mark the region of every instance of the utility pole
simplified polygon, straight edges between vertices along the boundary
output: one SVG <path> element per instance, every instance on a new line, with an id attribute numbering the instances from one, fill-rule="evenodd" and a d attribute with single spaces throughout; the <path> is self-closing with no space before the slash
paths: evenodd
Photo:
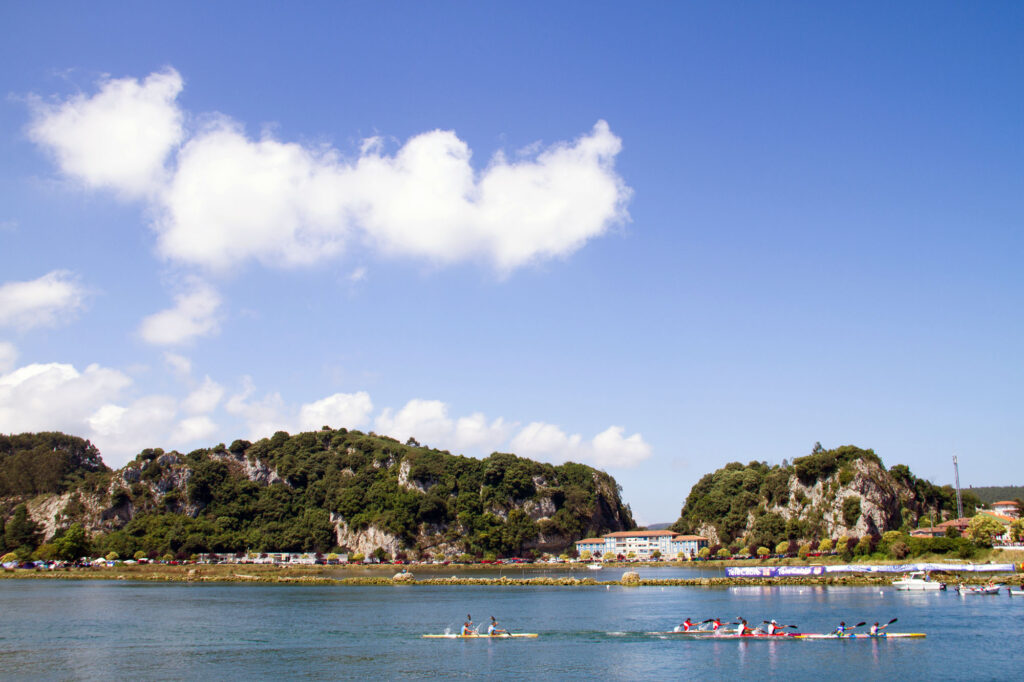
<path id="1" fill-rule="evenodd" d="M 963 510 L 960 486 L 958 472 L 958 465 L 957 458 L 954 454 L 953 458 L 955 481 L 957 508 L 957 518 L 963 518 Z"/>

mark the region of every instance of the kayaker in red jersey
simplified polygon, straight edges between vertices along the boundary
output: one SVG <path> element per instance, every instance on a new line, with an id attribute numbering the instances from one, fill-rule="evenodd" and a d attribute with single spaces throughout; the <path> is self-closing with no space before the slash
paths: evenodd
<path id="1" fill-rule="evenodd" d="M 674 629 L 675 632 L 690 632 L 694 625 L 688 617 L 684 622 L 675 628 Z"/>
<path id="2" fill-rule="evenodd" d="M 716 618 L 711 621 L 712 623 L 712 631 L 714 632 L 718 632 L 722 625 L 722 622 L 717 618 Z"/>
<path id="3" fill-rule="evenodd" d="M 773 619 L 768 623 L 767 630 L 767 635 L 775 635 L 778 629 L 777 621 Z"/>
<path id="4" fill-rule="evenodd" d="M 752 634 L 752 630 L 748 626 L 746 620 L 741 618 L 737 624 L 736 635 Z"/>

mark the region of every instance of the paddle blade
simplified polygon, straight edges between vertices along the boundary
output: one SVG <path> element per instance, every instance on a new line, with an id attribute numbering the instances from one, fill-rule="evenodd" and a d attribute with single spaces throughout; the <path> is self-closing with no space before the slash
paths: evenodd
<path id="1" fill-rule="evenodd" d="M 865 622 L 862 622 L 858 623 L 854 626 L 852 627 L 860 627 L 865 625 L 867 623 Z"/>
<path id="2" fill-rule="evenodd" d="M 893 618 L 886 624 L 889 625 L 890 625 L 898 621 L 898 618 Z"/>

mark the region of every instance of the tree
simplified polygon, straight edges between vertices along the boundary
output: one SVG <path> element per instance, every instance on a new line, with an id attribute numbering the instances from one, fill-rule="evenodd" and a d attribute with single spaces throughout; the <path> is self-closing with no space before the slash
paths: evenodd
<path id="1" fill-rule="evenodd" d="M 106 555 L 105 559 L 108 561 L 116 561 L 120 558 L 118 553 L 115 551 L 111 551 Z"/>
<path id="2" fill-rule="evenodd" d="M 589 550 L 583 550 L 580 554 L 579 558 L 583 561 L 590 561 L 592 558 L 592 552 Z"/>
<path id="3" fill-rule="evenodd" d="M 613 561 L 615 560 L 615 556 L 613 552 L 609 551 L 606 551 L 602 557 L 603 561 Z"/>
<path id="4" fill-rule="evenodd" d="M 1015 542 L 1019 542 L 1024 541 L 1024 519 L 1017 519 L 1012 523 L 1010 527 L 1011 539 Z"/>
<path id="5" fill-rule="evenodd" d="M 707 547 L 703 547 L 698 551 L 698 556 L 705 559 L 710 556 L 710 549 Z"/>
<path id="6" fill-rule="evenodd" d="M 731 555 L 727 548 L 720 548 L 716 554 L 716 556 L 722 559 L 728 559 Z"/>
<path id="7" fill-rule="evenodd" d="M 756 551 L 757 556 L 761 558 L 765 558 L 771 554 L 771 551 L 767 547 L 759 546 Z"/>
<path id="8" fill-rule="evenodd" d="M 7 548 L 12 550 L 22 547 L 35 548 L 39 543 L 40 537 L 39 526 L 28 515 L 27 508 L 23 503 L 15 508 L 12 518 L 5 525 L 4 543 Z"/>
<path id="9" fill-rule="evenodd" d="M 790 549 L 790 544 L 787 540 L 779 543 L 776 547 L 776 554 L 787 554 Z"/>
<path id="10" fill-rule="evenodd" d="M 662 554 L 660 550 L 656 550 L 651 554 L 651 558 L 656 560 L 661 558 Z"/>
<path id="11" fill-rule="evenodd" d="M 970 522 L 966 531 L 967 537 L 980 546 L 991 546 L 995 537 L 1002 535 L 1005 531 L 1004 526 L 993 518 L 985 515 L 980 514 L 973 517 Z"/>
<path id="12" fill-rule="evenodd" d="M 88 538 L 82 526 L 78 523 L 74 523 L 66 530 L 62 536 L 55 541 L 58 549 L 58 553 L 60 558 L 66 561 L 73 561 L 79 558 L 87 556 L 90 548 Z"/>
<path id="13" fill-rule="evenodd" d="M 832 539 L 826 538 L 819 543 L 818 550 L 820 552 L 823 554 L 827 554 L 831 553 L 833 546 Z"/>

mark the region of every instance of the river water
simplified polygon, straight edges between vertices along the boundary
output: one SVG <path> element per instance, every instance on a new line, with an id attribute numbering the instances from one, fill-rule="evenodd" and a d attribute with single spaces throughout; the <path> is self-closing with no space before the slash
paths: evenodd
<path id="1" fill-rule="evenodd" d="M 910 593 L 869 587 L 706 587 L 326 586 L 154 583 L 111 581 L 1 580 L 0 585 L 0 674 L 7 679 L 159 679 L 370 678 L 619 679 L 707 679 L 1024 680 L 1021 634 L 1024 630 L 1024 597 L 960 596 L 955 592 Z M 771 618 L 799 625 L 802 631 L 828 631 L 838 623 L 898 619 L 892 631 L 928 633 L 926 640 L 698 641 L 644 634 L 671 628 L 687 617 L 697 620 L 714 616 L 730 621 L 741 615 L 752 623 Z M 468 612 L 480 624 L 495 616 L 513 632 L 537 632 L 540 638 L 516 640 L 428 640 L 419 635 L 457 629 Z"/>

